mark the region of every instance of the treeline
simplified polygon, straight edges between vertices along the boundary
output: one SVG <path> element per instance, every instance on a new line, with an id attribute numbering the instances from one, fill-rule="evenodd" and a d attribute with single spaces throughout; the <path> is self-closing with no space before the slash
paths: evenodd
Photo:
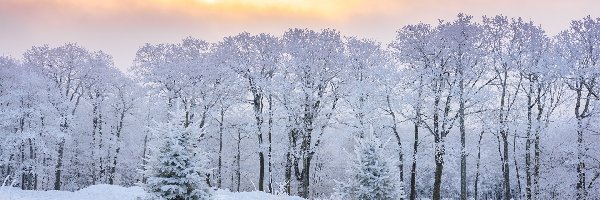
<path id="1" fill-rule="evenodd" d="M 460 13 L 456 19 L 432 25 L 420 23 L 402 27 L 391 44 L 384 46 L 375 41 L 342 36 L 337 30 L 290 29 L 281 36 L 243 33 L 212 43 L 190 37 L 177 44 L 147 44 L 139 49 L 127 76 L 114 67 L 110 56 L 102 52 L 92 52 L 75 44 L 67 44 L 59 47 L 39 46 L 28 50 L 20 60 L 0 57 L 0 174 L 5 183 L 31 190 L 73 190 L 100 183 L 128 185 L 146 181 L 141 172 L 161 137 L 151 130 L 161 123 L 177 118 L 201 131 L 195 139 L 210 158 L 210 173 L 204 174 L 206 185 L 238 191 L 256 190 L 297 195 L 304 197 L 328 197 L 348 176 L 347 167 L 356 138 L 363 138 L 370 128 L 382 141 L 384 157 L 393 159 L 395 180 L 406 192 L 408 198 L 541 199 L 595 199 L 600 193 L 596 180 L 600 175 L 598 101 L 600 66 L 600 18 L 589 17 L 573 21 L 568 29 L 549 37 L 540 26 L 530 21 L 502 16 L 484 17 L 479 21 Z"/>

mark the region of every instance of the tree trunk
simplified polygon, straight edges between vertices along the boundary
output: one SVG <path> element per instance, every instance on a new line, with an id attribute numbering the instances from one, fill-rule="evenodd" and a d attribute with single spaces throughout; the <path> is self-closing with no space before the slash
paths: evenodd
<path id="1" fill-rule="evenodd" d="M 220 115 L 219 128 L 219 142 L 218 161 L 218 165 L 217 172 L 218 174 L 217 187 L 220 188 L 222 187 L 222 159 L 223 145 L 223 141 L 224 121 L 224 117 L 225 111 L 223 107 L 221 107 Z"/>
<path id="2" fill-rule="evenodd" d="M 293 128 L 291 128 L 291 129 L 288 136 L 289 143 L 288 145 L 288 149 L 286 155 L 285 178 L 285 189 L 287 194 L 291 196 L 292 169 L 296 162 L 295 159 L 294 151 L 296 148 L 296 141 L 297 129 Z"/>
<path id="3" fill-rule="evenodd" d="M 434 99 L 434 107 L 432 120 L 433 122 L 433 126 L 430 130 L 434 137 L 434 160 L 435 164 L 434 181 L 432 200 L 441 200 L 441 187 L 442 181 L 443 169 L 445 150 L 445 136 L 447 135 L 447 131 L 445 130 L 445 126 L 449 110 L 450 100 L 450 95 L 446 97 L 445 107 L 442 116 L 440 116 L 439 107 L 444 86 L 445 83 L 443 78 L 440 78 L 435 85 L 435 91 L 436 95 Z M 440 117 L 442 118 L 440 122 Z"/>
<path id="4" fill-rule="evenodd" d="M 115 176 L 117 163 L 118 155 L 120 151 L 120 147 L 117 147 L 116 150 L 115 154 L 113 158 L 113 164 L 110 170 L 109 183 L 110 185 L 114 184 L 114 180 Z"/>
<path id="5" fill-rule="evenodd" d="M 298 190 L 299 196 L 305 198 L 309 198 L 310 192 L 310 174 L 311 160 L 313 154 L 311 150 L 311 135 L 313 131 L 312 125 L 313 123 L 313 112 L 307 111 L 304 115 L 304 127 L 302 131 L 302 136 L 300 149 L 302 169 L 301 170 L 299 180 L 300 181 Z"/>
<path id="6" fill-rule="evenodd" d="M 310 192 L 310 166 L 312 158 L 312 154 L 307 154 L 302 161 L 302 168 L 300 177 L 301 177 L 300 183 L 298 191 L 300 197 L 307 198 L 309 198 Z"/>
<path id="7" fill-rule="evenodd" d="M 510 184 L 510 180 L 509 159 L 509 151 L 508 138 L 508 133 L 505 131 L 501 131 L 501 135 L 503 147 L 503 176 L 504 182 L 503 180 L 504 186 L 504 199 L 506 200 L 510 200 L 511 198 Z"/>
<path id="8" fill-rule="evenodd" d="M 284 189 L 286 193 L 286 194 L 291 195 L 291 191 L 292 169 L 292 157 L 290 148 L 288 148 L 288 152 L 286 154 L 285 174 L 285 184 Z"/>
<path id="9" fill-rule="evenodd" d="M 480 174 L 480 169 L 481 151 L 481 142 L 483 137 L 484 131 L 481 131 L 478 142 L 477 158 L 476 165 L 476 171 L 474 187 L 474 198 L 475 200 L 479 200 L 478 195 L 479 195 L 478 191 L 478 187 Z"/>
<path id="10" fill-rule="evenodd" d="M 521 186 L 519 169 L 517 161 L 516 144 L 517 144 L 516 139 L 517 137 L 516 130 L 513 136 L 513 157 L 514 161 L 515 169 L 517 184 L 517 190 L 516 194 L 519 198 L 523 197 L 521 195 L 521 191 L 522 187 Z"/>
<path id="11" fill-rule="evenodd" d="M 268 189 L 270 193 L 273 193 L 273 186 L 272 161 L 272 136 L 273 116 L 273 110 L 272 106 L 273 106 L 272 96 L 270 94 L 268 97 L 269 110 L 268 129 L 268 156 L 268 170 L 269 176 L 268 185 Z"/>
<path id="12" fill-rule="evenodd" d="M 31 189 L 35 190 L 35 185 L 37 185 L 37 178 L 33 178 L 36 177 L 37 177 L 37 173 L 32 171 L 34 170 L 30 166 L 28 171 L 29 173 L 29 178 L 28 176 L 29 182 L 29 184 L 28 189 L 31 190 Z M 36 159 L 36 152 L 38 152 L 34 150 L 34 143 L 32 138 L 28 138 L 29 148 L 29 159 L 34 160 Z"/>
<path id="13" fill-rule="evenodd" d="M 418 145 L 419 141 L 419 123 L 415 121 L 414 126 L 414 135 L 413 152 L 411 170 L 411 179 L 410 200 L 416 200 L 416 178 L 417 172 L 416 174 L 417 162 Z"/>
<path id="14" fill-rule="evenodd" d="M 526 188 L 525 195 L 527 200 L 531 200 L 532 196 L 532 192 L 531 159 L 531 148 L 532 134 L 531 136 L 532 128 L 532 109 L 534 105 L 532 104 L 533 100 L 532 99 L 533 87 L 532 78 L 529 74 L 529 90 L 527 94 L 527 124 L 526 137 L 525 154 L 525 158 Z"/>
<path id="15" fill-rule="evenodd" d="M 114 157 L 113 158 L 113 164 L 110 169 L 109 182 L 111 185 L 114 183 L 114 179 L 116 171 L 117 162 L 118 156 L 120 152 L 120 143 L 121 139 L 120 139 L 124 124 L 124 118 L 126 113 L 126 109 L 124 107 L 120 114 L 119 122 L 117 126 L 116 135 L 116 141 L 117 139 L 116 145 L 117 145 Z"/>
<path id="16" fill-rule="evenodd" d="M 584 151 L 584 145 L 583 140 L 584 142 L 583 131 L 583 123 L 581 119 L 578 119 L 577 124 L 578 122 L 577 138 L 578 152 L 577 156 L 578 162 L 577 169 L 577 177 L 578 179 L 576 187 L 577 191 L 577 199 L 581 200 L 583 199 L 587 199 L 587 191 L 585 186 L 586 180 L 585 164 L 584 159 L 585 154 Z"/>
<path id="17" fill-rule="evenodd" d="M 66 139 L 62 138 L 58 145 L 58 152 L 57 163 L 55 167 L 55 175 L 54 190 L 60 190 L 61 188 L 61 182 L 62 170 L 62 166 L 63 162 L 62 162 L 64 151 L 65 140 Z"/>
<path id="18" fill-rule="evenodd" d="M 241 150 L 240 152 L 242 136 L 241 135 L 241 130 L 238 130 L 237 145 L 236 151 L 237 149 L 236 156 L 236 169 L 235 173 L 237 186 L 236 184 L 236 191 L 238 192 L 240 191 L 241 179 Z"/>
<path id="19" fill-rule="evenodd" d="M 443 166 L 444 162 L 443 158 L 445 153 L 445 147 L 443 139 L 438 136 L 435 136 L 435 141 L 436 145 L 435 150 L 435 165 L 434 182 L 433 195 L 432 199 L 435 200 L 441 200 L 441 187 L 443 171 Z"/>
<path id="20" fill-rule="evenodd" d="M 465 117 L 465 110 L 464 89 L 464 81 L 462 75 L 462 70 L 461 72 L 461 76 L 459 85 L 460 89 L 459 100 L 459 108 L 458 113 L 460 134 L 461 146 L 460 177 L 461 175 L 460 198 L 462 200 L 467 200 L 467 177 L 466 173 L 467 165 L 466 139 Z"/>
<path id="21" fill-rule="evenodd" d="M 534 153 L 533 166 L 534 164 L 533 171 L 533 194 L 532 196 L 536 199 L 540 198 L 539 197 L 539 176 L 540 168 L 539 164 L 541 151 L 540 148 L 540 135 L 543 122 L 542 121 L 543 108 L 541 102 L 541 93 L 542 87 L 538 85 L 537 100 L 538 103 L 537 106 L 538 111 L 536 119 L 537 123 L 534 138 Z"/>
<path id="22" fill-rule="evenodd" d="M 583 135 L 585 127 L 583 125 L 584 116 L 587 115 L 585 107 L 583 111 L 580 111 L 581 106 L 581 102 L 583 99 L 582 93 L 583 91 L 583 82 L 579 80 L 576 90 L 576 97 L 575 114 L 577 121 L 577 158 L 578 162 L 576 170 L 577 172 L 577 182 L 576 186 L 577 192 L 577 199 L 582 200 L 587 199 L 587 191 L 585 186 L 586 180 L 585 162 L 584 160 L 585 154 L 584 135 Z"/>
<path id="23" fill-rule="evenodd" d="M 504 172 L 503 170 L 504 186 L 504 199 L 506 200 L 510 200 L 511 198 L 510 184 L 510 180 L 509 159 L 509 151 L 508 138 L 508 134 L 506 131 L 502 131 L 501 133 L 503 145 L 503 166 Z"/>
<path id="24" fill-rule="evenodd" d="M 262 110 L 263 106 L 262 99 L 262 95 L 255 89 L 253 89 L 252 94 L 253 92 L 254 100 L 253 98 L 254 113 L 256 121 L 258 141 L 258 151 L 259 173 L 258 190 L 260 191 L 264 191 L 264 187 L 265 165 L 265 160 L 263 142 L 262 124 L 263 124 Z"/>
<path id="25" fill-rule="evenodd" d="M 533 172 L 533 193 L 532 197 L 535 199 L 539 199 L 540 192 L 539 189 L 540 168 L 540 156 L 541 152 L 540 145 L 540 139 L 539 132 L 535 134 L 534 149 L 534 158 L 533 163 L 534 167 Z"/>
<path id="26" fill-rule="evenodd" d="M 92 114 L 94 116 L 92 120 L 92 128 L 93 126 L 92 133 L 92 144 L 91 157 L 93 161 L 91 162 L 92 170 L 91 175 L 93 184 L 96 184 L 97 180 L 96 160 L 96 133 L 99 127 L 98 107 L 98 103 L 94 103 Z"/>
<path id="27" fill-rule="evenodd" d="M 264 183 L 265 167 L 265 161 L 264 154 L 263 152 L 259 152 L 259 178 L 258 187 L 259 191 L 264 191 L 264 186 L 263 188 Z"/>
<path id="28" fill-rule="evenodd" d="M 540 156 L 541 152 L 540 145 L 540 131 L 542 130 L 537 130 L 535 133 L 534 143 L 533 162 L 533 196 L 535 199 L 539 199 L 540 191 Z M 542 119 L 541 118 L 541 111 L 539 111 L 538 118 Z M 541 126 L 541 120 L 540 123 L 539 121 L 540 125 L 537 126 Z"/>
<path id="29" fill-rule="evenodd" d="M 508 70 L 504 67 L 501 78 L 502 83 L 501 84 L 501 91 L 502 89 L 500 100 L 500 109 L 499 118 L 500 130 L 500 134 L 502 141 L 503 147 L 502 158 L 502 162 L 504 193 L 504 200 L 510 200 L 511 196 L 510 185 L 510 179 L 509 156 L 509 152 L 507 123 L 507 117 L 508 109 L 506 105 L 507 91 L 508 87 L 507 82 L 508 74 Z"/>
<path id="30" fill-rule="evenodd" d="M 146 168 L 148 160 L 148 135 L 149 133 L 147 129 L 145 131 L 143 146 L 143 156 L 142 154 L 143 161 L 142 159 L 143 166 L 143 170 L 146 170 Z M 147 180 L 147 177 L 144 175 L 142 178 L 142 183 L 144 183 L 145 184 Z"/>
<path id="31" fill-rule="evenodd" d="M 411 188 L 409 200 L 416 200 L 417 193 L 416 189 L 417 163 L 417 159 L 419 139 L 419 129 L 421 125 L 421 104 L 420 102 L 416 105 L 415 114 L 416 120 L 414 123 L 414 134 L 413 153 L 411 169 Z M 418 99 L 421 100 L 423 91 L 423 77 L 421 76 L 419 77 L 418 94 Z"/>
<path id="32" fill-rule="evenodd" d="M 399 162 L 398 160 L 399 176 L 400 184 L 404 185 L 404 173 L 403 169 L 404 163 L 404 156 L 403 152 L 402 143 L 398 129 L 397 125 L 397 121 L 395 113 L 392 109 L 392 108 L 389 94 L 388 96 L 387 94 L 386 99 L 388 110 L 389 113 L 392 118 L 392 124 L 391 128 L 396 138 L 398 147 L 399 148 L 398 152 L 398 156 Z"/>

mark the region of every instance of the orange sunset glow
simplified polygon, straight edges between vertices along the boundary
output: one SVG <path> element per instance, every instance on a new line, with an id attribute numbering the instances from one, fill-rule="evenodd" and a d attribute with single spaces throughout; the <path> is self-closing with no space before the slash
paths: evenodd
<path id="1" fill-rule="evenodd" d="M 435 23 L 439 19 L 451 19 L 461 12 L 476 16 L 503 14 L 509 16 L 519 16 L 533 21 L 543 26 L 549 33 L 554 34 L 568 26 L 570 20 L 579 18 L 595 13 L 600 5 L 596 0 L 560 1 L 556 0 L 544 1 L 540 0 L 530 1 L 510 0 L 506 1 L 484 0 L 424 0 L 420 1 L 402 0 L 84 0 L 0 0 L 0 54 L 18 56 L 31 46 L 43 44 L 57 45 L 69 42 L 75 42 L 93 49 L 103 50 L 113 55 L 116 64 L 121 70 L 130 67 L 136 50 L 145 43 L 175 42 L 187 36 L 192 36 L 209 41 L 218 41 L 224 37 L 246 31 L 252 33 L 268 33 L 279 35 L 289 28 L 306 28 L 315 29 L 332 28 L 340 30 L 343 34 L 375 39 L 385 44 L 392 40 L 396 30 L 407 24 L 420 22 Z M 560 15 L 548 15 L 548 13 L 560 13 Z"/>

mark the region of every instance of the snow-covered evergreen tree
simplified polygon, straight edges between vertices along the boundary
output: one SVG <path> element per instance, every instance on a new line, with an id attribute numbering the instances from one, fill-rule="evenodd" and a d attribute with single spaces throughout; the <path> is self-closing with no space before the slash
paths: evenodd
<path id="1" fill-rule="evenodd" d="M 198 147 L 194 143 L 193 134 L 200 132 L 195 126 L 189 124 L 184 118 L 176 117 L 167 123 L 160 123 L 154 130 L 156 135 L 163 135 L 162 143 L 154 153 L 146 167 L 145 174 L 148 178 L 145 187 L 152 199 L 183 200 L 198 200 L 209 199 L 211 195 L 210 189 L 204 183 L 205 178 L 204 175 L 208 173 L 207 164 L 208 160 L 206 155 L 202 152 L 198 152 Z"/>
<path id="2" fill-rule="evenodd" d="M 384 154 L 383 147 L 381 141 L 374 135 L 371 129 L 371 133 L 362 138 L 356 138 L 355 155 L 350 164 L 349 172 L 350 178 L 347 183 L 342 183 L 341 187 L 339 192 L 347 199 L 367 200 L 374 199 L 398 199 L 403 192 L 399 192 L 394 181 L 390 164 Z"/>

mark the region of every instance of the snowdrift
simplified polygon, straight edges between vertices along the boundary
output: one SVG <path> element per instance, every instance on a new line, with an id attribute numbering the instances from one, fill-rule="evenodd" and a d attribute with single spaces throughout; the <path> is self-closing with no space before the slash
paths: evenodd
<path id="1" fill-rule="evenodd" d="M 114 185 L 94 185 L 74 192 L 64 191 L 40 191 L 22 190 L 18 188 L 10 187 L 0 187 L 0 200 L 135 200 L 140 199 L 145 195 L 145 191 L 140 187 L 125 187 Z M 252 192 L 233 192 L 219 189 L 221 190 L 214 191 L 214 199 L 217 200 L 305 200 L 302 198 L 293 196 L 279 195 L 274 195 L 263 192 L 254 191 Z"/>

